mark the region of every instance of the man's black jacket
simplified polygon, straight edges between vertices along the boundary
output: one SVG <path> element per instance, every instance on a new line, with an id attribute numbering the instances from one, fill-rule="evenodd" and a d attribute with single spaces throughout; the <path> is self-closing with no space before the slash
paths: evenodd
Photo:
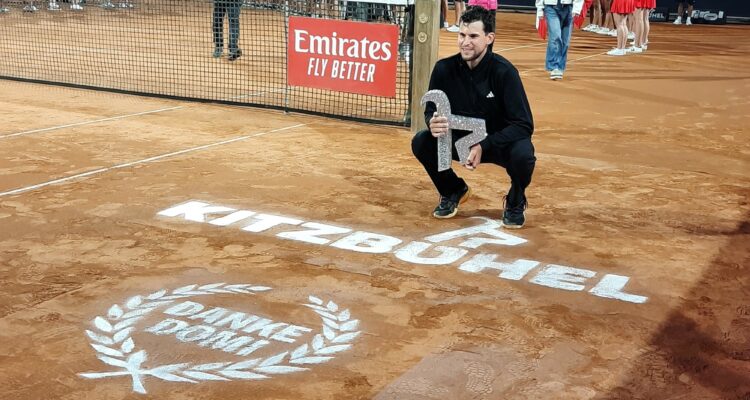
<path id="1" fill-rule="evenodd" d="M 430 90 L 437 89 L 445 92 L 450 102 L 452 114 L 469 117 L 481 118 L 485 120 L 488 137 L 480 143 L 484 154 L 492 147 L 496 149 L 503 147 L 512 142 L 526 138 L 530 138 L 533 132 L 533 119 L 529 104 L 518 72 L 514 66 L 502 56 L 487 51 L 479 64 L 471 70 L 461 57 L 460 53 L 437 62 L 432 72 L 429 86 Z M 430 101 L 425 108 L 425 119 L 428 127 L 436 107 Z M 455 131 L 454 139 L 464 136 L 467 132 Z"/>

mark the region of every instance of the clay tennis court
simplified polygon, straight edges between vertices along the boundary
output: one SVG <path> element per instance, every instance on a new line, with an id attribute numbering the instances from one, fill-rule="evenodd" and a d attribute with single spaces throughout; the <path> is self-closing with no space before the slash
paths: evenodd
<path id="1" fill-rule="evenodd" d="M 475 192 L 453 220 L 436 220 L 429 216 L 438 198 L 426 174 L 411 154 L 409 130 L 258 109 L 167 100 L 9 81 L 0 84 L 0 399 L 750 399 L 750 116 L 749 27 L 654 25 L 649 52 L 638 56 L 606 57 L 615 39 L 575 32 L 565 80 L 552 83 L 543 69 L 544 45 L 535 35 L 530 15 L 500 13 L 497 50 L 520 70 L 535 116 L 536 171 L 530 189 L 526 228 L 507 232 L 491 225 L 500 216 L 509 178 L 499 166 L 483 165 L 473 172 L 458 170 Z M 454 35 L 441 32 L 441 57 L 454 52 Z M 484 226 L 480 233 L 445 235 Z M 230 352 L 229 336 L 244 346 Z M 248 324 L 266 321 L 253 331 Z"/>

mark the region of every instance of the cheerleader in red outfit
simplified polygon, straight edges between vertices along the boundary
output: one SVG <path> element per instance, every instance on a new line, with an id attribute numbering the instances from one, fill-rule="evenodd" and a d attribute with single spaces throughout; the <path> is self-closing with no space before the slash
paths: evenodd
<path id="1" fill-rule="evenodd" d="M 635 25 L 635 32 L 636 36 L 633 46 L 628 50 L 635 53 L 640 53 L 647 50 L 650 27 L 649 17 L 650 11 L 656 7 L 656 0 L 636 0 L 636 9 L 634 13 Z"/>
<path id="2" fill-rule="evenodd" d="M 626 47 L 628 34 L 627 23 L 628 16 L 634 12 L 635 8 L 635 0 L 612 0 L 611 11 L 614 18 L 617 31 L 617 47 L 609 51 L 607 54 L 614 56 L 624 56 L 627 52 Z"/>

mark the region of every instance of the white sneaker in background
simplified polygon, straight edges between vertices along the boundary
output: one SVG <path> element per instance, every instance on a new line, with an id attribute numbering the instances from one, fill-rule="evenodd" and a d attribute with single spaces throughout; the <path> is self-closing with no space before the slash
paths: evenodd
<path id="1" fill-rule="evenodd" d="M 613 48 L 613 49 L 607 52 L 606 54 L 612 56 L 622 56 L 626 55 L 626 51 L 625 49 Z"/>
<path id="2" fill-rule="evenodd" d="M 79 11 L 83 10 L 83 7 L 81 5 L 77 4 L 71 4 L 70 7 L 71 10 Z"/>
<path id="3" fill-rule="evenodd" d="M 632 53 L 642 53 L 643 51 L 644 50 L 640 47 L 634 46 L 630 46 L 632 47 L 627 48 L 627 52 Z"/>
<path id="4" fill-rule="evenodd" d="M 685 25 L 692 25 L 692 22 L 690 17 L 687 17 L 686 20 Z"/>
<path id="5" fill-rule="evenodd" d="M 680 25 L 682 24 L 682 20 L 681 17 L 677 17 L 675 21 L 672 23 L 676 25 Z"/>
<path id="6" fill-rule="evenodd" d="M 604 27 L 599 27 L 598 29 L 594 31 L 595 33 L 604 35 L 608 35 L 610 31 L 608 28 Z"/>
<path id="7" fill-rule="evenodd" d="M 449 28 L 450 25 L 449 25 L 447 21 L 445 21 L 443 25 L 443 28 L 447 28 L 445 29 Z"/>
<path id="8" fill-rule="evenodd" d="M 10 11 L 8 8 L 4 7 L 0 7 L 0 13 L 6 13 Z"/>
<path id="9" fill-rule="evenodd" d="M 60 6 L 57 3 L 51 2 L 48 5 L 48 10 L 51 11 L 56 11 L 60 10 Z"/>
<path id="10" fill-rule="evenodd" d="M 633 32 L 629 32 L 627 36 L 628 39 L 630 40 L 634 40 L 635 38 L 635 33 Z"/>
<path id="11" fill-rule="evenodd" d="M 450 32 L 456 33 L 460 31 L 459 27 L 456 25 L 452 25 L 445 29 Z"/>
<path id="12" fill-rule="evenodd" d="M 617 37 L 617 31 L 615 30 L 610 30 L 608 33 L 609 36 L 613 37 Z"/>

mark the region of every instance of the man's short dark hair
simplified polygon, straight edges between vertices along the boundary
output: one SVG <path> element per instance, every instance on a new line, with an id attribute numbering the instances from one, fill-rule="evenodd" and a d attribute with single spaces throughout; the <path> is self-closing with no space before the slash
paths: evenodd
<path id="1" fill-rule="evenodd" d="M 469 6 L 463 14 L 460 19 L 462 23 L 469 24 L 477 21 L 481 21 L 484 26 L 484 30 L 485 34 L 494 33 L 495 29 L 495 19 L 490 11 L 482 7 L 478 6 Z"/>

